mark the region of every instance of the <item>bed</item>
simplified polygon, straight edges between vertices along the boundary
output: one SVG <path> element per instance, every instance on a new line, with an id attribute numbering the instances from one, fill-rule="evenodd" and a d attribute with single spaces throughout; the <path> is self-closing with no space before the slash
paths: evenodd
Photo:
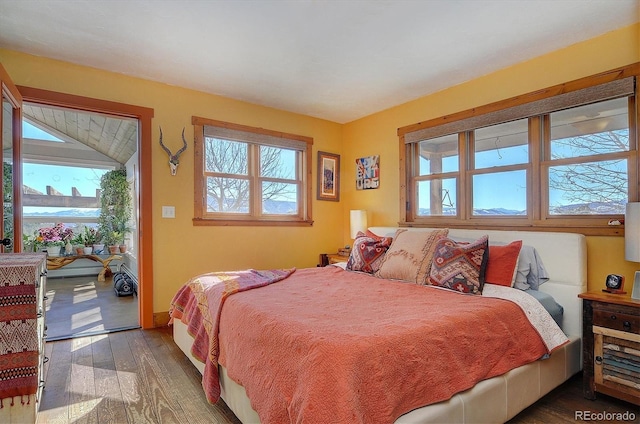
<path id="1" fill-rule="evenodd" d="M 472 244 L 486 235 L 491 245 L 509 246 L 515 241 L 522 241 L 522 245 L 534 250 L 550 279 L 538 287 L 538 292 L 550 294 L 564 311 L 558 323 L 566 337 L 566 341 L 558 341 L 541 360 L 514 358 L 512 364 L 498 363 L 487 365 L 488 359 L 477 362 L 491 369 L 483 371 L 488 376 L 477 381 L 464 381 L 460 389 L 449 381 L 434 380 L 434 388 L 444 386 L 455 393 L 439 393 L 432 399 L 444 399 L 425 405 L 418 404 L 413 395 L 398 394 L 394 400 L 394 394 L 403 387 L 430 387 L 423 383 L 446 367 L 430 353 L 428 363 L 419 363 L 419 372 L 426 370 L 427 374 L 414 380 L 417 371 L 394 368 L 394 373 L 403 375 L 405 383 L 395 386 L 377 373 L 393 373 L 385 369 L 365 369 L 351 378 L 358 384 L 336 384 L 333 396 L 326 396 L 330 405 L 336 405 L 336 410 L 329 412 L 333 422 L 358 422 L 439 423 L 505 422 L 581 370 L 582 306 L 578 294 L 586 291 L 586 243 L 583 235 L 558 233 L 449 229 L 446 237 L 462 244 Z M 327 417 L 328 406 L 309 402 L 306 397 L 316 399 L 311 391 L 295 395 L 279 386 L 281 380 L 287 383 L 298 375 L 305 375 L 304 380 L 314 380 L 306 368 L 299 368 L 297 362 L 313 363 L 311 359 L 302 361 L 295 359 L 299 352 L 284 353 L 277 348 L 272 348 L 259 338 L 268 335 L 275 340 L 278 336 L 271 332 L 270 324 L 263 327 L 257 324 L 264 321 L 273 300 L 261 303 L 261 298 L 269 299 L 273 293 L 286 287 L 300 288 L 298 293 L 282 297 L 283 314 L 289 316 L 288 306 L 299 301 L 303 295 L 320 296 L 313 291 L 333 287 L 331 280 L 339 281 L 342 275 L 349 275 L 361 298 L 369 298 L 367 290 L 378 290 L 379 298 L 398 300 L 388 293 L 402 293 L 415 298 L 417 293 L 435 293 L 415 302 L 444 302 L 448 307 L 463 299 L 489 297 L 455 293 L 441 288 L 424 287 L 368 275 L 346 271 L 343 266 L 293 271 L 291 275 L 273 278 L 277 282 L 229 296 L 218 315 L 219 335 L 219 353 L 217 365 L 220 396 L 243 423 L 260 423 L 260 418 L 252 404 L 262 411 L 261 416 L 272 417 L 262 421 L 276 422 L 276 417 L 288 416 L 291 421 L 309 421 L 311 417 Z M 204 375 L 203 382 L 207 380 L 207 372 L 203 361 L 203 352 L 198 352 L 194 343 L 195 331 L 187 326 L 193 324 L 176 313 L 172 304 L 174 341 Z M 391 406 L 383 411 L 374 410 L 370 416 L 363 412 L 348 418 L 337 410 L 343 399 L 349 398 L 349 405 L 379 404 L 378 399 L 390 397 Z M 346 354 L 332 361 L 320 360 L 319 374 L 327 374 L 338 381 L 334 374 L 340 375 L 340 368 L 345 366 L 342 359 Z M 320 333 L 318 329 L 307 329 L 292 318 L 286 324 L 293 338 L 304 339 L 304 331 Z M 409 344 L 404 341 L 386 346 L 392 357 L 411 355 Z M 370 232 L 382 237 L 395 237 L 398 229 L 393 227 L 371 227 Z M 499 348 L 534 352 L 538 347 L 524 345 L 535 337 L 527 336 L 515 347 L 506 345 Z M 249 324 L 237 323 L 229 317 L 234 307 L 242 315 L 249 316 Z M 349 298 L 343 286 L 333 291 L 333 296 L 344 295 L 347 305 L 356 305 L 356 298 Z M 419 238 L 437 230 L 420 228 L 406 230 Z M 308 307 L 303 321 L 315 323 L 315 315 L 323 314 Z M 431 343 L 421 341 L 419 333 L 411 333 L 421 353 Z M 285 400 L 261 399 L 260 392 L 271 393 L 283 394 Z M 353 327 L 360 332 L 367 327 L 337 324 L 343 333 L 349 333 Z M 264 410 L 277 408 L 280 401 L 283 416 L 270 415 Z M 246 357 L 248 351 L 263 349 L 274 349 L 259 352 L 258 358 Z M 404 313 L 406 303 L 400 302 L 402 307 L 391 312 L 396 317 Z M 513 303 L 494 298 L 493 303 L 514 307 Z M 355 367 L 354 362 L 367 362 L 360 359 L 348 358 L 346 365 Z M 337 349 L 339 337 L 332 337 L 330 349 Z M 377 379 L 389 385 L 385 391 L 375 385 Z M 485 285 L 485 292 L 493 292 L 493 285 Z M 387 361 L 390 368 L 397 367 L 397 361 Z M 283 362 L 285 369 L 277 368 L 277 361 Z M 414 362 L 418 363 L 424 355 L 416 355 Z M 358 341 L 349 341 L 350 346 L 359 346 Z M 466 335 L 456 336 L 455 340 L 465 340 Z M 200 326 L 211 331 L 211 323 Z M 246 348 L 245 342 L 253 342 L 252 348 Z M 322 272 L 326 273 L 327 285 L 322 279 Z M 457 363 L 447 355 L 447 363 Z M 462 342 L 454 348 L 463 351 Z M 364 317 L 367 311 L 355 311 Z M 370 334 L 367 343 L 378 334 Z M 257 375 L 258 383 L 249 381 Z M 429 390 L 430 397 L 439 390 Z M 405 350 L 395 352 L 396 345 Z M 261 356 L 264 362 L 256 368 Z M 374 377 L 365 381 L 369 372 Z M 344 305 L 342 309 L 358 309 Z M 331 311 L 336 317 L 342 312 Z M 407 321 L 415 321 L 414 317 L 408 317 Z M 375 361 L 375 354 L 371 353 L 371 360 Z M 521 292 L 520 290 L 508 289 L 506 291 Z M 425 303 L 425 309 L 433 308 Z M 546 315 L 542 321 L 549 322 Z M 266 402 L 273 402 L 268 406 L 264 406 Z M 378 359 L 377 364 L 386 362 Z M 492 321 L 500 318 L 490 317 Z M 463 377 L 451 377 L 456 380 Z"/>

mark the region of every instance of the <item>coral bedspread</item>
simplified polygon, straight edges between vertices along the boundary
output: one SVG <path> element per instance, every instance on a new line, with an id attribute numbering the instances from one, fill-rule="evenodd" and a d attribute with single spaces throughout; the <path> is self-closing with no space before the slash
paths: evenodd
<path id="1" fill-rule="evenodd" d="M 218 370 L 219 342 L 218 338 L 219 322 L 224 302 L 232 294 L 260 287 L 279 281 L 293 273 L 295 269 L 285 270 L 263 271 L 252 270 L 229 272 L 217 272 L 200 275 L 192 279 L 183 286 L 173 298 L 170 311 L 171 319 L 178 318 L 188 324 L 188 332 L 195 338 L 191 351 L 193 355 L 205 364 L 205 368 L 202 383 L 208 400 L 212 403 L 217 402 L 220 396 L 220 388 Z"/>
<path id="2" fill-rule="evenodd" d="M 364 274 L 348 272 L 336 267 L 300 269 L 278 282 L 227 297 L 220 315 L 219 332 L 219 363 L 226 367 L 229 376 L 244 387 L 253 407 L 263 423 L 312 422 L 355 423 L 389 423 L 412 409 L 448 399 L 454 394 L 472 387 L 478 382 L 540 358 L 549 351 L 523 311 L 514 303 L 502 299 L 464 295 L 436 288 L 380 279 Z"/>

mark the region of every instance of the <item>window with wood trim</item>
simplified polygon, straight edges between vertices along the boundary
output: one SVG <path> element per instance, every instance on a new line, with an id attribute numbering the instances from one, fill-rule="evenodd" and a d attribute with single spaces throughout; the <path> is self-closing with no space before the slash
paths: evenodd
<path id="1" fill-rule="evenodd" d="M 535 227 L 563 229 L 607 228 L 609 220 L 623 218 L 625 203 L 639 199 L 638 176 L 639 158 L 635 76 L 638 72 L 638 64 L 611 75 L 604 83 L 601 75 L 467 111 L 399 129 L 401 147 L 400 158 L 406 173 L 400 177 L 402 222 L 407 225 L 497 227 Z"/>
<path id="2" fill-rule="evenodd" d="M 195 211 L 194 224 L 199 225 L 311 225 L 311 154 L 313 138 L 202 118 L 193 117 L 195 140 Z"/>

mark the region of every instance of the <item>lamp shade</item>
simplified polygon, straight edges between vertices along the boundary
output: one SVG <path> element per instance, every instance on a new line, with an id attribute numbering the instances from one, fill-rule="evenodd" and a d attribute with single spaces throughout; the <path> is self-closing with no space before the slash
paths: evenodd
<path id="1" fill-rule="evenodd" d="M 350 210 L 350 231 L 351 239 L 355 239 L 359 231 L 364 233 L 368 227 L 367 220 L 367 214 L 366 210 Z"/>
<path id="2" fill-rule="evenodd" d="M 625 258 L 627 261 L 640 262 L 640 202 L 634 202 L 632 203 L 627 203 L 625 215 Z"/>

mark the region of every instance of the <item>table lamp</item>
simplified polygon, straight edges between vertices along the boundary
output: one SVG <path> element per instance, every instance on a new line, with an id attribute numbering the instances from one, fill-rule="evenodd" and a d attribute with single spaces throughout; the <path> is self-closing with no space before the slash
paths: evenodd
<path id="1" fill-rule="evenodd" d="M 633 202 L 628 204 L 627 202 L 625 214 L 625 260 L 633 262 L 640 262 L 640 202 Z M 634 277 L 631 298 L 640 300 L 640 271 L 636 271 Z"/>
<path id="2" fill-rule="evenodd" d="M 350 233 L 351 239 L 355 239 L 358 233 L 361 232 L 365 233 L 367 229 L 367 214 L 366 210 L 350 210 Z"/>

